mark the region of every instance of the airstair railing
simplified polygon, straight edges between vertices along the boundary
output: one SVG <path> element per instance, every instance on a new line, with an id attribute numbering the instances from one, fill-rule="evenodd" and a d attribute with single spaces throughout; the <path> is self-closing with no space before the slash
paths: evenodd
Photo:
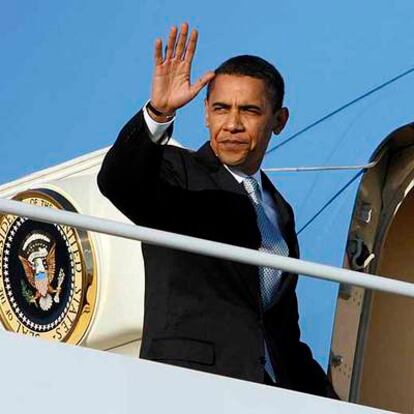
<path id="1" fill-rule="evenodd" d="M 272 173 L 276 172 L 280 173 L 293 172 L 307 172 L 330 171 L 340 171 L 361 170 L 365 170 L 374 168 L 378 163 L 379 159 L 371 162 L 367 164 L 347 165 L 338 165 L 312 166 L 290 167 L 264 168 L 263 171 L 268 173 Z"/>
<path id="2" fill-rule="evenodd" d="M 354 285 L 362 287 L 406 296 L 414 298 L 414 284 L 402 281 L 374 275 L 287 257 L 261 252 L 255 250 L 163 231 L 148 228 L 97 217 L 45 207 L 35 206 L 19 201 L 0 199 L 0 212 L 17 216 L 26 217 L 30 219 L 53 224 L 57 223 L 81 229 L 134 240 L 161 246 L 248 264 L 275 268 L 316 278 Z"/>

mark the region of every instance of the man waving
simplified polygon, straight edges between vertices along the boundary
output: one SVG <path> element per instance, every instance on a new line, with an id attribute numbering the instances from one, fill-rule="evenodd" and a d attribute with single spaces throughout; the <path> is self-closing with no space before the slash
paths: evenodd
<path id="1" fill-rule="evenodd" d="M 190 77 L 191 65 L 197 45 L 197 31 L 189 33 L 188 24 L 182 24 L 179 34 L 175 26 L 171 29 L 164 55 L 162 40 L 157 39 L 155 45 L 155 63 L 151 99 L 125 126 L 105 159 L 98 177 L 98 183 L 102 193 L 136 224 L 297 258 L 299 254 L 292 209 L 259 168 L 272 135 L 282 131 L 288 119 L 288 110 L 283 106 L 284 84 L 282 77 L 273 65 L 258 57 L 246 55 L 231 58 L 192 84 Z M 297 275 L 265 267 L 257 267 L 166 248 L 142 244 L 146 275 L 144 328 L 140 357 L 189 368 L 326 396 L 337 397 L 324 372 L 314 359 L 308 347 L 300 341 L 296 293 Z M 197 152 L 167 145 L 178 110 L 192 100 L 208 83 L 204 117 L 211 137 Z"/>

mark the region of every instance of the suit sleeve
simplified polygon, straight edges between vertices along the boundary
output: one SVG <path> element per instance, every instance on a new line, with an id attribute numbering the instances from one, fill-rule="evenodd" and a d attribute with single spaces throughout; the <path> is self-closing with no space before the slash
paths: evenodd
<path id="1" fill-rule="evenodd" d="M 160 195 L 164 194 L 162 199 L 168 198 L 168 189 L 174 186 L 185 187 L 185 176 L 183 172 L 183 151 L 176 147 L 155 144 L 152 140 L 141 110 L 123 127 L 115 143 L 106 155 L 97 178 L 98 186 L 102 194 L 106 197 L 122 212 L 136 224 L 152 226 L 155 222 L 159 222 L 159 216 L 163 214 L 165 206 L 159 205 L 161 199 Z M 172 126 L 166 132 L 169 139 L 172 131 Z"/>

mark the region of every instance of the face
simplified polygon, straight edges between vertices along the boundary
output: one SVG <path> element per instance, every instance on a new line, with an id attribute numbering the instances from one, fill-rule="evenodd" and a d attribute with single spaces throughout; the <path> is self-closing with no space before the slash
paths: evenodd
<path id="1" fill-rule="evenodd" d="M 288 117 L 288 108 L 282 108 L 275 112 L 264 81 L 248 76 L 224 75 L 217 75 L 208 99 L 205 103 L 206 124 L 210 132 L 210 144 L 214 152 L 222 163 L 236 168 L 248 175 L 252 175 L 259 169 L 272 134 L 279 134 L 286 124 Z"/>

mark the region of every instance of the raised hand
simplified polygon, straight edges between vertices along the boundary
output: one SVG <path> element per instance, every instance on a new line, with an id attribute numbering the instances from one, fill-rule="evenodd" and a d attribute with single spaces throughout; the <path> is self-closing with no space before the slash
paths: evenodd
<path id="1" fill-rule="evenodd" d="M 155 113 L 156 117 L 167 117 L 173 115 L 175 111 L 192 100 L 201 90 L 214 76 L 214 72 L 210 71 L 206 73 L 199 79 L 195 83 L 191 84 L 191 67 L 196 48 L 198 34 L 195 29 L 192 30 L 187 43 L 188 33 L 188 23 L 183 23 L 179 34 L 177 38 L 177 27 L 173 26 L 170 32 L 164 58 L 162 51 L 163 47 L 162 40 L 158 38 L 155 43 L 155 50 L 154 59 L 155 61 L 151 97 L 151 104 L 160 115 Z"/>

